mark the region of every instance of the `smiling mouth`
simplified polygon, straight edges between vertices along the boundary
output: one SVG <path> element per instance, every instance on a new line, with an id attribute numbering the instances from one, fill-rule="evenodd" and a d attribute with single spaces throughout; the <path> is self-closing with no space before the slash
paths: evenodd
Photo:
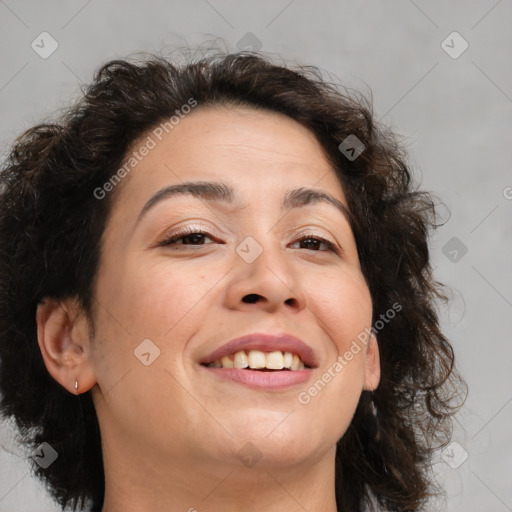
<path id="1" fill-rule="evenodd" d="M 232 354 L 224 356 L 220 359 L 208 364 L 203 363 L 203 366 L 210 368 L 244 369 L 265 372 L 288 371 L 298 371 L 312 369 L 305 364 L 298 355 L 290 352 L 275 351 L 269 352 L 265 352 L 258 350 L 252 350 L 246 351 L 242 350 Z"/>

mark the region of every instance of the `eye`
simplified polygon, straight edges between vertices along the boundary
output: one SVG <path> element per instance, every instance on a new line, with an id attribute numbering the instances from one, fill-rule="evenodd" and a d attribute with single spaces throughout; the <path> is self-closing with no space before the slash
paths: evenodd
<path id="1" fill-rule="evenodd" d="M 204 241 L 207 237 L 211 242 L 215 243 L 211 234 L 199 228 L 191 226 L 178 231 L 158 244 L 160 246 L 173 246 L 182 245 L 191 246 L 210 245 Z M 341 252 L 335 245 L 335 244 L 324 238 L 311 234 L 305 234 L 292 245 L 302 244 L 306 247 L 297 247 L 318 252 L 324 252 L 328 251 L 338 254 Z M 327 249 L 321 249 L 323 244 Z"/>
<path id="2" fill-rule="evenodd" d="M 303 244 L 307 245 L 306 249 L 311 250 L 318 251 L 320 246 L 323 244 L 328 248 L 319 252 L 324 252 L 325 250 L 333 252 L 338 254 L 339 250 L 333 243 L 326 239 L 315 235 L 304 235 L 292 245 L 299 244 Z"/>
<path id="3" fill-rule="evenodd" d="M 194 246 L 199 245 L 208 245 L 204 243 L 201 243 L 205 240 L 203 239 L 208 238 L 213 241 L 211 235 L 207 232 L 203 230 L 193 227 L 189 227 L 181 230 L 175 233 L 168 238 L 162 241 L 157 245 L 161 246 L 184 245 L 190 245 Z"/>

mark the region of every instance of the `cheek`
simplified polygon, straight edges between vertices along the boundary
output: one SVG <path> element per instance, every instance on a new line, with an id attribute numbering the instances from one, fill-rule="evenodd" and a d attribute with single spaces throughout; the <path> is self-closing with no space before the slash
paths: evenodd
<path id="1" fill-rule="evenodd" d="M 187 271 L 182 268 L 178 271 L 166 262 L 150 266 L 140 261 L 114 269 L 103 282 L 98 294 L 102 304 L 98 329 L 98 350 L 95 356 L 98 380 L 102 391 L 108 394 L 108 407 L 121 424 L 131 426 L 134 436 L 143 431 L 148 418 L 170 426 L 172 430 L 178 432 L 182 427 L 169 402 L 172 398 L 175 406 L 190 399 L 179 383 L 185 379 L 181 365 L 184 347 L 204 321 L 208 298 L 208 293 L 219 279 L 212 275 L 208 277 L 196 268 Z M 135 356 L 134 352 L 145 339 L 151 340 L 161 352 L 150 365 L 146 366 Z M 148 344 L 151 358 L 153 347 Z M 167 410 L 162 404 L 169 404 Z"/>
<path id="2" fill-rule="evenodd" d="M 369 339 L 368 334 L 371 327 L 372 317 L 372 300 L 368 287 L 360 270 L 348 267 L 333 275 L 326 283 L 326 287 L 317 291 L 317 295 L 311 304 L 317 304 L 319 308 L 313 312 L 326 327 L 326 331 L 332 342 L 333 347 L 330 360 L 321 377 L 325 383 L 326 392 L 322 391 L 323 399 L 328 402 L 344 404 L 339 410 L 340 414 L 355 409 L 364 380 L 366 356 L 366 344 Z"/>
<path id="3" fill-rule="evenodd" d="M 124 385 L 130 386 L 129 381 L 142 382 L 147 396 L 157 396 L 156 391 L 168 384 L 169 377 L 163 370 L 180 372 L 184 348 L 201 325 L 207 307 L 208 291 L 214 285 L 200 272 L 173 271 L 168 264 L 146 265 L 139 261 L 129 266 L 119 266 L 106 275 L 98 292 L 99 312 L 97 326 L 97 341 L 95 355 L 95 364 L 98 380 L 103 390 L 124 388 L 116 383 L 123 379 Z M 141 358 L 149 351 L 152 362 L 146 367 Z M 137 389 L 127 393 L 136 401 Z"/>
<path id="4" fill-rule="evenodd" d="M 328 430 L 330 434 L 325 437 L 338 439 L 345 433 L 352 419 L 364 385 L 365 365 L 365 346 L 360 335 L 371 327 L 372 315 L 372 302 L 368 288 L 361 274 L 348 271 L 339 273 L 324 281 L 324 287 L 309 288 L 316 291 L 309 294 L 309 302 L 317 321 L 331 341 L 328 360 L 316 379 L 309 387 L 302 390 L 298 397 L 298 401 L 307 413 L 309 424 L 320 431 Z"/>
<path id="5" fill-rule="evenodd" d="M 323 286 L 309 286 L 310 291 L 314 289 L 314 293 L 309 293 L 308 301 L 316 316 L 324 327 L 328 335 L 332 341 L 338 353 L 344 352 L 359 335 L 371 327 L 372 315 L 372 302 L 369 290 L 361 273 L 346 269 L 323 280 Z"/>
<path id="6" fill-rule="evenodd" d="M 113 313 L 132 338 L 166 339 L 171 335 L 175 338 L 177 333 L 186 331 L 187 326 L 197 325 L 197 317 L 202 315 L 201 309 L 208 299 L 208 291 L 216 284 L 212 273 L 206 273 L 191 265 L 189 270 L 183 265 L 179 268 L 163 261 L 153 265 L 148 265 L 141 261 L 136 261 L 130 267 L 118 270 L 116 280 L 119 284 L 115 290 L 106 290 L 114 307 Z"/>

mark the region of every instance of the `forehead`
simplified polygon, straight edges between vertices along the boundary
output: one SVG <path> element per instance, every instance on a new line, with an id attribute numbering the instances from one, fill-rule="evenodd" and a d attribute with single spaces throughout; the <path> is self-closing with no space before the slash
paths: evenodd
<path id="1" fill-rule="evenodd" d="M 294 120 L 280 113 L 243 107 L 205 107 L 199 106 L 166 131 L 156 127 L 149 130 L 133 143 L 127 154 L 127 160 L 135 154 L 145 145 L 152 147 L 122 184 L 124 196 L 148 194 L 157 187 L 192 179 L 215 179 L 230 182 L 237 188 L 253 188 L 255 184 L 261 187 L 266 184 L 271 188 L 279 182 L 325 187 L 332 192 L 336 191 L 342 196 L 341 186 L 320 144 L 312 132 Z"/>

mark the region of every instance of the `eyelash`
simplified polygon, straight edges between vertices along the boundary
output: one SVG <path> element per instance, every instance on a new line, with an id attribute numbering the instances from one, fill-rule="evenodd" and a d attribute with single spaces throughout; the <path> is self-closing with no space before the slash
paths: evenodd
<path id="1" fill-rule="evenodd" d="M 197 228 L 193 227 L 188 227 L 175 233 L 171 236 L 158 244 L 160 246 L 168 246 L 175 245 L 175 242 L 192 234 L 198 234 L 206 236 L 213 239 L 211 234 L 199 228 Z M 324 243 L 328 246 L 327 250 L 336 254 L 340 254 L 341 252 L 339 248 L 332 242 L 324 238 L 314 234 L 301 233 L 301 237 L 293 243 L 301 242 L 308 240 L 315 240 Z M 209 244 L 183 244 L 176 244 L 179 245 L 190 245 L 194 246 L 207 245 Z M 317 252 L 326 252 L 324 251 L 314 251 Z"/>

